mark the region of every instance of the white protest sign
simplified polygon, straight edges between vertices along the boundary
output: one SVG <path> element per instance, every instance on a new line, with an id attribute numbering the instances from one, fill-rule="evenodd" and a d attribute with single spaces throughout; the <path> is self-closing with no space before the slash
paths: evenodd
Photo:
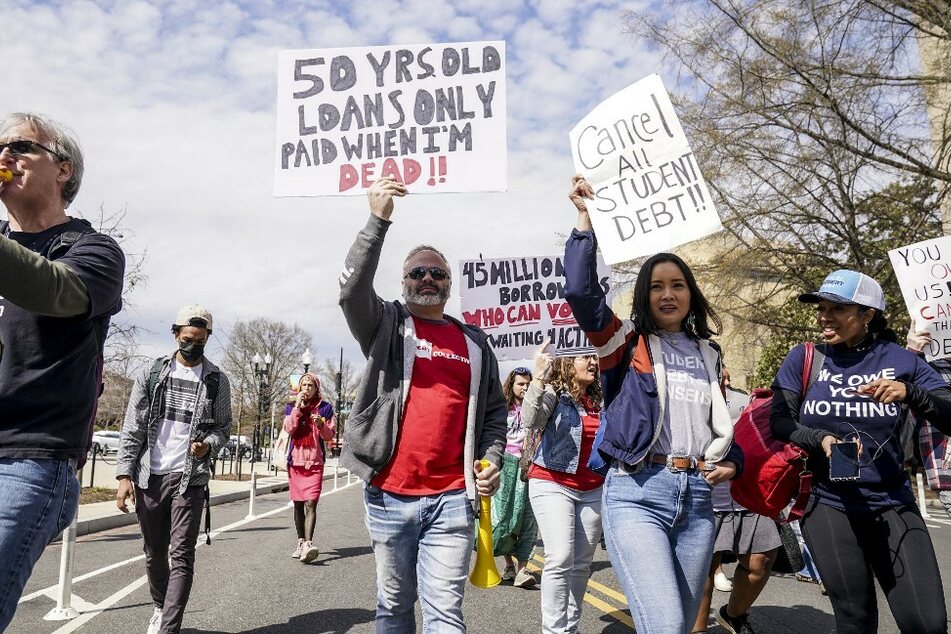
<path id="1" fill-rule="evenodd" d="M 912 319 L 912 330 L 928 330 L 933 338 L 930 345 L 924 349 L 927 361 L 951 356 L 951 236 L 944 236 L 888 251 L 889 256 L 902 292 L 905 303 Z"/>
<path id="2" fill-rule="evenodd" d="M 589 354 L 595 351 L 576 321 L 564 297 L 564 268 L 562 256 L 543 256 L 461 261 L 458 282 L 460 290 L 463 322 L 481 327 L 488 335 L 498 360 L 520 360 L 533 358 L 538 347 L 547 338 L 553 342 L 558 356 Z M 612 270 L 598 257 L 598 278 L 610 301 L 612 286 Z"/>
<path id="3" fill-rule="evenodd" d="M 507 184 L 505 48 L 503 41 L 280 51 L 278 69 L 277 133 L 274 196 L 359 195 L 380 177 L 392 176 L 405 183 L 411 192 L 452 192 L 505 191 Z"/>
<path id="4" fill-rule="evenodd" d="M 705 182 L 660 77 L 652 74 L 620 91 L 600 104 L 570 131 L 570 139 L 576 171 L 587 179 L 595 191 L 595 199 L 587 203 L 592 223 L 604 258 L 610 265 L 663 251 L 719 231 L 723 228 Z"/>

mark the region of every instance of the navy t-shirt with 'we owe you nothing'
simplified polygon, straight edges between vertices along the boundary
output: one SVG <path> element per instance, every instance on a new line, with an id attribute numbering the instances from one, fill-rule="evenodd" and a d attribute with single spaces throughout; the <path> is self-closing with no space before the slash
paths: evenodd
<path id="1" fill-rule="evenodd" d="M 855 481 L 830 481 L 828 460 L 820 450 L 811 452 L 810 467 L 813 472 L 813 494 L 821 502 L 841 510 L 868 511 L 915 503 L 907 474 L 903 468 L 904 456 L 900 439 L 902 426 L 907 422 L 907 407 L 899 403 L 883 404 L 857 392 L 857 388 L 879 378 L 907 381 L 928 391 L 945 387 L 945 383 L 934 369 L 916 355 L 893 343 L 876 341 L 845 350 L 840 346 L 823 347 L 826 357 L 815 382 L 803 398 L 799 414 L 799 423 L 807 428 L 827 431 L 842 440 L 853 440 L 858 433 L 863 446 L 859 479 Z M 794 348 L 785 359 L 773 386 L 798 394 L 802 393 L 802 371 L 805 347 L 801 345 Z"/>

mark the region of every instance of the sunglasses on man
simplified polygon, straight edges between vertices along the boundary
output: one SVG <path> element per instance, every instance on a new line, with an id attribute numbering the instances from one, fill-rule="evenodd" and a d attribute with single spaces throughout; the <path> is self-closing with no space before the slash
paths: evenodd
<path id="1" fill-rule="evenodd" d="M 18 140 L 5 143 L 0 143 L 0 154 L 4 149 L 8 149 L 13 156 L 18 156 L 30 153 L 35 147 L 45 151 L 60 160 L 67 160 L 63 156 L 49 148 L 35 141 L 29 140 Z"/>
<path id="2" fill-rule="evenodd" d="M 423 279 L 428 271 L 433 280 L 437 281 L 441 281 L 449 278 L 449 273 L 442 268 L 433 266 L 429 267 L 418 266 L 411 269 L 404 275 L 404 279 L 408 278 L 417 281 Z"/>
<path id="3" fill-rule="evenodd" d="M 522 366 L 514 368 L 513 373 L 517 375 L 526 375 L 531 376 L 531 371 L 529 368 Z"/>

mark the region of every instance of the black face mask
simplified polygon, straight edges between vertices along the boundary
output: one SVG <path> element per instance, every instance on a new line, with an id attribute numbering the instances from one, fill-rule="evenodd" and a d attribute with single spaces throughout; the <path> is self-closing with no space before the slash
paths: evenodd
<path id="1" fill-rule="evenodd" d="M 195 363 L 202 359 L 205 345 L 192 342 L 179 342 L 179 352 L 186 362 Z"/>

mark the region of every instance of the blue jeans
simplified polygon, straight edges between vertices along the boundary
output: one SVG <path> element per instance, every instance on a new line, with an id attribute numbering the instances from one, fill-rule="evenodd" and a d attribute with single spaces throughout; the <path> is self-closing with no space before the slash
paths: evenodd
<path id="1" fill-rule="evenodd" d="M 672 473 L 663 465 L 649 464 L 636 473 L 626 473 L 613 465 L 608 472 L 603 489 L 602 518 L 610 560 L 626 596 L 638 634 L 682 634 L 689 631 L 696 618 L 712 556 L 715 530 L 710 486 L 699 472 L 693 471 Z"/>
<path id="2" fill-rule="evenodd" d="M 800 525 L 798 520 L 790 523 L 790 526 L 796 536 L 803 557 L 804 567 L 797 574 L 820 583 L 819 573 L 811 554 L 802 536 Z"/>
<path id="3" fill-rule="evenodd" d="M 67 460 L 41 459 L 0 459 L 0 633 L 6 628 L 12 619 L 20 597 L 36 563 L 49 543 L 70 524 L 77 511 L 79 486 L 74 469 Z"/>
<path id="4" fill-rule="evenodd" d="M 474 537 L 474 512 L 464 490 L 429 496 L 409 496 L 388 493 L 368 483 L 365 488 L 366 523 L 375 554 L 377 581 L 376 632 L 400 634 L 416 631 L 414 607 L 418 593 L 421 604 L 424 634 L 437 634 L 466 631 L 462 613 L 462 602 Z"/>

